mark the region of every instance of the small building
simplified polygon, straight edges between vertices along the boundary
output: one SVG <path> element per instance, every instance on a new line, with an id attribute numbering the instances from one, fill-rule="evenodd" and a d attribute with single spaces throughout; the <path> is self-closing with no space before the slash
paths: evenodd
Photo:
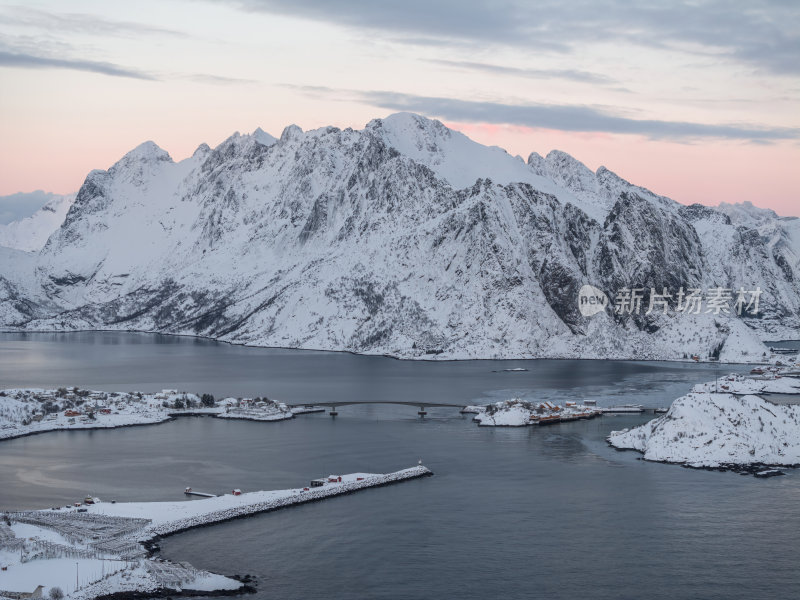
<path id="1" fill-rule="evenodd" d="M 334 483 L 338 482 L 342 482 L 342 478 L 341 476 L 333 475 L 329 475 L 328 480 L 328 482 Z"/>
<path id="2" fill-rule="evenodd" d="M 325 479 L 313 479 L 315 480 L 311 480 L 310 485 L 312 487 L 322 487 L 325 485 L 326 481 Z"/>
<path id="3" fill-rule="evenodd" d="M 243 492 L 239 489 L 237 488 L 233 490 L 232 493 L 235 496 L 240 496 L 242 493 Z"/>
<path id="4" fill-rule="evenodd" d="M 67 417 L 76 417 L 81 415 L 81 413 L 72 409 L 69 409 L 65 411 L 64 415 Z"/>

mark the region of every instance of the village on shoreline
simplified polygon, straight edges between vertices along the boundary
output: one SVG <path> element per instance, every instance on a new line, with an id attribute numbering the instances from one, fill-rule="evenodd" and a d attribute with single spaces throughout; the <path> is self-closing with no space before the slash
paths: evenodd
<path id="1" fill-rule="evenodd" d="M 161 423 L 179 416 L 203 415 L 226 419 L 237 419 L 257 421 L 278 421 L 292 419 L 295 415 L 323 411 L 320 407 L 306 406 L 290 407 L 283 403 L 265 397 L 216 399 L 210 394 L 199 395 L 175 390 L 165 390 L 155 393 L 131 392 L 109 392 L 63 387 L 56 389 L 12 389 L 0 390 L 0 440 L 59 430 L 104 429 Z"/>

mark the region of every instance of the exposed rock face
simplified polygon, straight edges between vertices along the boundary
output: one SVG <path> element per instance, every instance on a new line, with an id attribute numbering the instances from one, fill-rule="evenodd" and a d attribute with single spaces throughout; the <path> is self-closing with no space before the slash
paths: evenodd
<path id="1" fill-rule="evenodd" d="M 732 331 L 750 361 L 763 353 L 753 330 L 729 315 L 685 315 L 615 316 L 610 310 L 588 319 L 579 313 L 576 294 L 586 282 L 603 289 L 611 299 L 621 287 L 762 287 L 764 318 L 746 322 L 772 335 L 776 327 L 797 328 L 800 321 L 800 230 L 796 222 L 754 212 L 728 216 L 724 210 L 682 206 L 628 183 L 601 166 L 596 173 L 562 152 L 531 156 L 527 164 L 497 148 L 486 148 L 435 121 L 400 113 L 368 124 L 362 131 L 329 127 L 304 133 L 296 126 L 287 127 L 278 140 L 258 129 L 253 135 L 234 135 L 213 150 L 202 144 L 192 157 L 177 163 L 151 141 L 135 148 L 108 171 L 90 172 L 65 220 L 38 255 L 24 265 L 0 253 L 0 283 L 6 300 L 0 308 L 0 322 L 8 329 L 132 329 L 204 335 L 238 343 L 383 353 L 404 357 L 530 357 L 553 356 L 679 358 L 688 353 L 706 355 L 724 346 Z"/>

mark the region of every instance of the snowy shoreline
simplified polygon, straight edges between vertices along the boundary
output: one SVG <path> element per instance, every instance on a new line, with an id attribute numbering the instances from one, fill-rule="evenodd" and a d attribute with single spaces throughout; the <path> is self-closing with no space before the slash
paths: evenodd
<path id="1" fill-rule="evenodd" d="M 123 333 L 157 335 L 206 340 L 228 345 L 249 348 L 258 348 L 268 350 L 294 350 L 306 352 L 348 354 L 354 356 L 382 357 L 400 361 L 444 363 L 450 362 L 485 361 L 519 361 L 564 360 L 650 362 L 657 362 L 703 364 L 760 365 L 768 364 L 770 359 L 756 360 L 736 360 L 732 361 L 723 359 L 713 360 L 709 356 L 695 360 L 690 357 L 683 358 L 671 356 L 663 357 L 641 357 L 641 352 L 633 351 L 629 354 L 610 357 L 571 355 L 564 354 L 544 356 L 523 355 L 513 356 L 454 356 L 449 353 L 432 353 L 428 355 L 409 356 L 384 352 L 360 352 L 346 349 L 252 344 L 199 334 L 140 329 L 106 329 L 102 328 L 82 329 L 29 329 L 5 325 L 0 327 L 0 334 L 62 334 L 85 333 Z M 770 354 L 765 341 L 763 350 Z M 800 341 L 795 339 L 788 338 L 780 341 Z"/>
<path id="2" fill-rule="evenodd" d="M 179 532 L 334 497 L 432 475 L 430 470 L 421 465 L 387 474 L 355 473 L 321 479 L 316 487 L 231 494 L 200 500 L 165 502 L 98 503 L 77 507 L 6 513 L 0 525 L 0 560 L 5 568 L 0 577 L 0 590 L 19 592 L 43 584 L 46 588 L 61 587 L 71 600 L 91 600 L 97 598 L 126 598 L 177 595 L 221 595 L 253 592 L 248 576 L 240 580 L 199 570 L 185 563 L 174 563 L 154 557 L 159 539 Z M 72 590 L 77 558 L 91 581 Z M 106 573 L 106 563 L 120 567 Z M 98 578 L 99 564 L 104 569 Z"/>
<path id="3" fill-rule="evenodd" d="M 0 390 L 0 441 L 55 431 L 95 430 L 158 424 L 189 416 L 209 416 L 217 418 L 256 421 L 278 421 L 292 419 L 295 415 L 314 412 L 305 407 L 293 409 L 283 403 L 264 398 L 224 398 L 218 401 L 208 394 L 200 395 L 174 390 L 163 390 L 157 393 L 127 392 L 107 392 L 63 387 L 58 389 L 14 388 Z"/>
<path id="4" fill-rule="evenodd" d="M 690 393 L 675 400 L 667 413 L 639 426 L 610 433 L 606 441 L 617 450 L 634 450 L 640 452 L 644 460 L 678 465 L 693 468 L 743 472 L 766 477 L 764 469 L 772 467 L 794 468 L 800 466 L 800 404 L 774 404 L 767 397 L 800 399 L 800 379 L 788 375 L 789 369 L 770 372 L 760 378 L 732 375 L 710 382 L 695 385 Z"/>

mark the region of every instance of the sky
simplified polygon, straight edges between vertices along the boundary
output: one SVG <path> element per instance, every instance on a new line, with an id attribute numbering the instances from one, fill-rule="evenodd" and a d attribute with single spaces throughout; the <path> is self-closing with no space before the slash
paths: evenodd
<path id="1" fill-rule="evenodd" d="M 106 169 L 142 141 L 153 140 L 177 161 L 190 155 L 201 142 L 214 146 L 235 132 L 248 133 L 260 127 L 276 136 L 291 122 L 306 130 L 327 125 L 361 128 L 371 119 L 410 110 L 434 118 L 482 143 L 500 146 L 517 156 L 563 149 L 594 170 L 603 165 L 630 181 L 683 203 L 751 202 L 784 215 L 800 215 L 800 3 L 793 0 L 755 1 L 632 2 L 617 0 L 515 2 L 511 0 L 471 1 L 259 0 L 8 2 L 0 0 L 0 196 L 37 190 L 62 194 L 76 191 L 91 169 Z"/>

